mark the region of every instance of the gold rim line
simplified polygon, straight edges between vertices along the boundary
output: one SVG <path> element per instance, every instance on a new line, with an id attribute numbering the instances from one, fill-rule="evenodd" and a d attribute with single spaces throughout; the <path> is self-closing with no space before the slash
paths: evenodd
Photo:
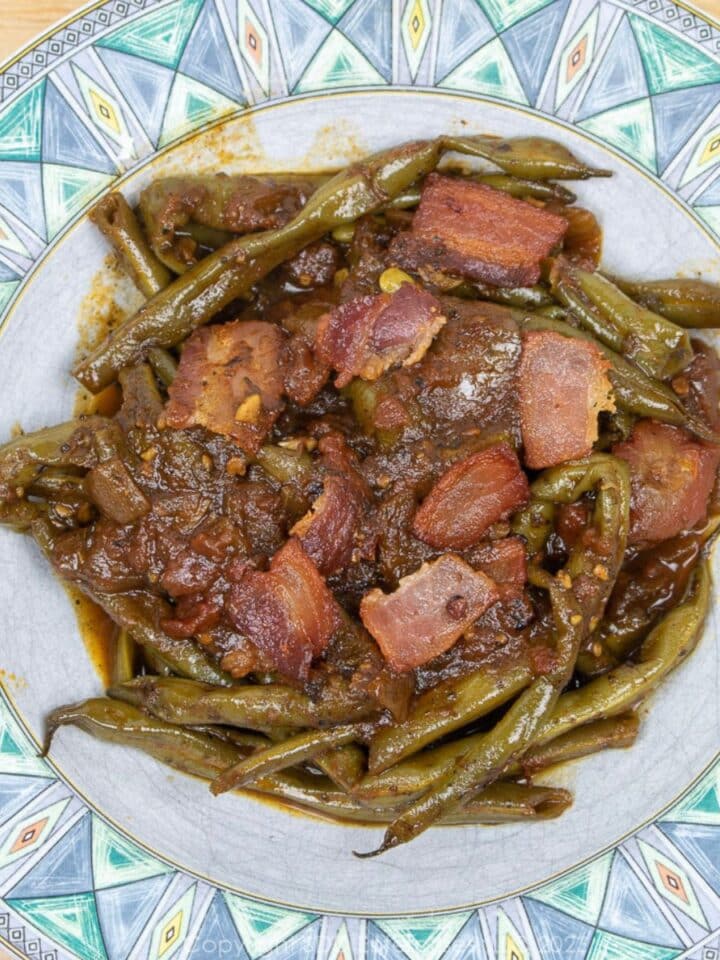
<path id="1" fill-rule="evenodd" d="M 50 241 L 19 283 L 0 321 L 0 340 L 26 292 L 47 260 L 85 221 L 89 212 L 102 195 L 126 185 L 139 176 L 158 159 L 166 156 L 172 151 L 240 119 L 282 108 L 294 103 L 313 103 L 331 98 L 376 95 L 392 96 L 413 93 L 420 96 L 441 97 L 471 104 L 488 104 L 520 114 L 532 116 L 560 129 L 569 131 L 579 138 L 604 150 L 612 157 L 661 191 L 708 239 L 720 255 L 720 240 L 687 202 L 677 197 L 663 181 L 630 158 L 587 131 L 579 129 L 571 122 L 547 115 L 532 107 L 526 107 L 496 98 L 434 88 L 434 87 L 397 86 L 349 88 L 298 95 L 291 95 L 268 102 L 242 107 L 188 133 L 155 152 L 115 179 L 109 187 L 102 191 Z"/>

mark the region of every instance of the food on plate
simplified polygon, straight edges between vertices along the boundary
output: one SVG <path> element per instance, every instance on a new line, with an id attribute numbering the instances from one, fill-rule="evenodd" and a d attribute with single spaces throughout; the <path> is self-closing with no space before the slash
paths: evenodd
<path id="1" fill-rule="evenodd" d="M 214 794 L 238 788 L 266 794 L 324 816 L 387 826 L 377 853 L 411 840 L 432 825 L 506 822 L 558 816 L 572 802 L 569 792 L 533 782 L 537 772 L 602 749 L 629 747 L 638 733 L 639 705 L 697 644 L 711 592 L 706 554 L 720 522 L 715 490 L 720 456 L 720 360 L 689 328 L 717 325 L 719 290 L 702 281 L 617 279 L 600 272 L 601 213 L 581 208 L 561 181 L 600 176 L 559 144 L 536 138 L 445 136 L 390 148 L 331 175 L 189 175 L 156 180 L 145 187 L 136 210 L 117 192 L 106 195 L 90 214 L 147 302 L 77 364 L 74 376 L 93 393 L 115 390 L 118 406 L 14 438 L 0 449 L 0 523 L 32 536 L 58 575 L 101 607 L 116 626 L 113 673 L 106 696 L 59 708 L 48 719 L 48 743 L 61 725 L 72 724 L 105 741 L 134 746 L 182 771 L 208 779 Z M 459 170 L 458 153 L 474 163 Z"/>

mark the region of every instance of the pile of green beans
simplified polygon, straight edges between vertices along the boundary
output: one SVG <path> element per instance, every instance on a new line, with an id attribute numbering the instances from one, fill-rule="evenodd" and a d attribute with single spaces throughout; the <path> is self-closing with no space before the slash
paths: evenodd
<path id="1" fill-rule="evenodd" d="M 56 709 L 47 720 L 46 752 L 58 728 L 71 724 L 104 741 L 133 747 L 176 769 L 208 781 L 214 795 L 240 789 L 272 797 L 323 818 L 386 826 L 380 847 L 357 856 L 373 856 L 416 837 L 433 824 L 455 825 L 540 820 L 560 815 L 573 801 L 568 791 L 531 782 L 536 773 L 602 750 L 628 748 L 639 733 L 638 707 L 697 644 L 711 595 L 707 550 L 720 524 L 720 516 L 681 536 L 687 562 L 658 607 L 649 584 L 646 608 L 623 614 L 621 569 L 627 563 L 631 489 L 628 464 L 609 453 L 613 435 L 627 436 L 639 417 L 684 428 L 707 443 L 719 443 L 720 436 L 675 393 L 673 380 L 695 356 L 687 329 L 720 327 L 720 288 L 696 279 L 639 281 L 607 276 L 573 260 L 569 245 L 545 263 L 542 281 L 530 287 L 500 288 L 450 277 L 444 289 L 502 312 L 520 331 L 545 330 L 594 343 L 607 359 L 616 408 L 591 456 L 542 471 L 531 482 L 529 503 L 511 519 L 511 530 L 527 543 L 530 591 L 546 622 L 544 665 L 534 661 L 532 631 L 521 632 L 521 644 L 413 694 L 408 708 L 386 707 L 351 686 L 341 671 L 324 685 L 302 690 L 270 675 L 235 681 L 201 643 L 169 637 L 160 626 L 173 609 L 166 596 L 146 590 L 84 591 L 117 625 L 109 695 Z M 424 177 L 439 168 L 560 213 L 577 199 L 560 181 L 610 175 L 585 165 L 560 144 L 534 137 L 507 139 L 482 135 L 437 137 L 379 152 L 335 174 L 177 177 L 152 182 L 141 196 L 139 217 L 121 193 L 108 193 L 90 214 L 146 302 L 74 368 L 78 382 L 95 394 L 116 383 L 137 414 L 128 428 L 117 418 L 93 415 L 20 436 L 0 448 L 0 525 L 31 535 L 51 560 L 63 533 L 104 513 L 93 478 L 108 476 L 132 484 L 126 464 L 137 466 L 143 427 L 155 424 L 187 337 L 238 299 L 252 302 L 259 282 L 314 241 L 334 242 L 346 254 L 360 217 L 386 224 L 406 221 L 420 201 Z M 280 184 L 295 203 L 274 229 L 250 232 L 231 203 L 250 181 Z M 304 447 L 290 449 L 270 439 L 250 462 L 281 487 L 307 488 L 319 480 L 314 459 Z M 402 429 L 374 429 L 374 409 L 392 387 L 355 378 L 344 391 L 360 430 L 384 453 L 403 442 Z M 587 527 L 558 570 L 547 562 L 560 506 L 581 502 L 589 508 Z M 366 665 L 379 651 L 349 615 L 344 615 L 355 634 L 357 660 Z M 480 160 L 489 170 L 458 172 L 452 165 L 455 154 Z M 413 416 L 422 416 L 419 403 L 406 399 Z"/>

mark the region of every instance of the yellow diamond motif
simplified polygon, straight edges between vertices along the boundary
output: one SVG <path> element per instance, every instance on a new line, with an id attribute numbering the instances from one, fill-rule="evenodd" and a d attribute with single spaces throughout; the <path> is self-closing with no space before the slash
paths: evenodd
<path id="1" fill-rule="evenodd" d="M 420 0 L 416 0 L 407 19 L 407 27 L 410 40 L 413 50 L 417 50 L 420 45 L 427 26 L 425 15 Z"/>
<path id="2" fill-rule="evenodd" d="M 707 141 L 702 151 L 698 161 L 698 165 L 703 165 L 709 162 L 715 161 L 720 158 L 720 130 L 716 129 L 711 135 Z"/>
<path id="3" fill-rule="evenodd" d="M 157 957 L 160 958 L 171 949 L 172 946 L 177 943 L 182 930 L 183 916 L 183 911 L 180 910 L 170 919 L 160 933 Z"/>
<path id="4" fill-rule="evenodd" d="M 525 954 L 521 947 L 517 943 L 509 932 L 506 936 L 505 947 L 505 960 L 525 960 Z"/>
<path id="5" fill-rule="evenodd" d="M 120 135 L 122 130 L 116 111 L 112 103 L 93 87 L 88 90 L 90 100 L 96 117 L 99 123 L 113 131 L 115 134 Z"/>

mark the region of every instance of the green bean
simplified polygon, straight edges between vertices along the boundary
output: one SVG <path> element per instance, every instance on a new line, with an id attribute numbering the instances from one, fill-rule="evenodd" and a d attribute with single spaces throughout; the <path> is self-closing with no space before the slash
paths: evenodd
<path id="1" fill-rule="evenodd" d="M 147 672 L 160 676 L 173 676 L 173 671 L 170 665 L 157 650 L 149 646 L 142 647 L 142 658 Z"/>
<path id="2" fill-rule="evenodd" d="M 614 282 L 620 289 L 634 300 L 678 325 L 689 328 L 715 328 L 720 326 L 720 286 L 693 278 L 678 278 L 639 282 L 614 278 Z"/>
<path id="3" fill-rule="evenodd" d="M 155 427 L 164 405 L 157 385 L 154 372 L 150 364 L 144 362 L 121 370 L 118 377 L 122 391 L 122 405 L 116 419 L 127 433 L 136 427 Z"/>
<path id="4" fill-rule="evenodd" d="M 79 504 L 88 500 L 84 485 L 84 478 L 63 468 L 48 467 L 43 469 L 34 479 L 28 488 L 29 495 L 39 497 L 49 501 L 61 501 L 65 503 Z"/>
<path id="5" fill-rule="evenodd" d="M 449 773 L 461 757 L 483 742 L 486 733 L 478 733 L 414 755 L 400 762 L 395 766 L 379 774 L 368 773 L 350 792 L 361 802 L 375 803 L 387 798 L 392 800 L 405 796 L 417 796 L 428 790 L 437 779 Z M 543 744 L 534 746 L 504 772 L 504 776 L 513 777 L 533 774 L 552 766 L 608 749 L 629 747 L 637 737 L 638 715 L 632 712 L 615 717 L 592 721 Z M 556 713 L 560 710 L 564 697 L 560 697 Z"/>
<path id="6" fill-rule="evenodd" d="M 362 738 L 366 732 L 355 724 L 347 724 L 323 730 L 312 730 L 296 734 L 285 740 L 257 752 L 235 764 L 218 776 L 211 785 L 211 791 L 216 795 L 232 789 L 245 786 L 265 775 L 312 760 L 334 747 L 340 747 Z"/>
<path id="7" fill-rule="evenodd" d="M 130 593 L 103 593 L 82 588 L 107 613 L 116 624 L 127 631 L 139 645 L 145 649 L 149 647 L 161 656 L 163 660 L 178 676 L 212 684 L 228 684 L 232 680 L 203 649 L 193 639 L 176 639 L 168 636 L 155 626 L 158 621 L 169 614 L 169 607 L 160 598 L 140 592 Z"/>
<path id="8" fill-rule="evenodd" d="M 150 298 L 167 286 L 171 278 L 170 272 L 154 255 L 131 208 L 121 193 L 113 191 L 102 198 L 90 211 L 90 218 L 112 245 L 126 271 L 145 298 Z"/>
<path id="9" fill-rule="evenodd" d="M 312 458 L 303 448 L 293 449 L 271 444 L 264 444 L 256 455 L 256 460 L 267 474 L 283 484 L 294 481 L 302 485 L 306 484 L 312 480 L 315 472 Z"/>
<path id="10" fill-rule="evenodd" d="M 47 466 L 80 466 L 88 469 L 96 465 L 100 458 L 98 445 L 101 441 L 101 434 L 107 434 L 102 444 L 107 444 L 109 435 L 113 436 L 113 443 L 119 442 L 119 431 L 116 425 L 105 418 L 93 416 L 67 422 L 19 436 L 0 447 L 0 499 L 6 499 L 15 495 L 16 489 L 30 486 L 36 479 L 42 469 Z"/>
<path id="11" fill-rule="evenodd" d="M 570 180 L 612 176 L 610 171 L 592 168 L 579 161 L 563 146 L 553 141 L 537 137 L 523 137 L 507 139 L 491 136 L 446 136 L 441 139 L 445 149 L 480 157 L 493 163 L 506 173 L 512 176 L 530 180 Z"/>
<path id="12" fill-rule="evenodd" d="M 136 655 L 136 645 L 127 630 L 120 628 L 117 633 L 114 643 L 112 665 L 112 683 L 117 684 L 131 680 L 135 673 L 134 666 Z"/>
<path id="13" fill-rule="evenodd" d="M 31 530 L 33 524 L 39 519 L 46 515 L 46 507 L 39 503 L 22 499 L 11 501 L 0 500 L 0 526 L 6 526 L 20 533 L 25 533 Z"/>
<path id="14" fill-rule="evenodd" d="M 555 507 L 551 500 L 531 500 L 526 507 L 515 513 L 511 522 L 511 529 L 514 534 L 522 536 L 526 541 L 528 553 L 531 557 L 538 553 L 544 546 L 553 529 L 555 514 Z"/>
<path id="15" fill-rule="evenodd" d="M 546 181 L 530 180 L 501 174 L 473 175 L 472 180 L 509 194 L 514 197 L 523 199 L 530 198 L 564 204 L 573 204 L 577 198 L 575 194 L 561 185 Z"/>
<path id="16" fill-rule="evenodd" d="M 131 705 L 106 698 L 93 698 L 77 704 L 61 707 L 48 715 L 44 753 L 49 751 L 53 737 L 60 726 L 74 725 L 102 740 L 137 747 L 164 763 L 178 770 L 205 778 L 212 778 L 239 760 L 241 755 L 236 747 L 222 740 L 164 722 L 150 716 Z"/>
<path id="17" fill-rule="evenodd" d="M 693 352 L 687 332 L 667 319 L 637 304 L 600 274 L 588 272 L 564 260 L 557 260 L 551 272 L 551 287 L 554 294 L 594 336 L 607 346 L 631 360 L 649 376 L 662 380 L 674 376 L 692 360 Z"/>
<path id="18" fill-rule="evenodd" d="M 171 385 L 176 375 L 178 366 L 178 362 L 173 355 L 169 351 L 159 347 L 153 347 L 148 350 L 147 354 L 147 358 L 156 376 L 166 388 Z"/>
<path id="19" fill-rule="evenodd" d="M 479 136 L 415 142 L 375 154 L 345 169 L 320 186 L 300 212 L 288 223 L 277 229 L 239 237 L 193 266 L 121 325 L 105 341 L 75 368 L 74 375 L 86 387 L 95 393 L 113 380 L 120 369 L 139 361 L 152 346 L 173 347 L 183 340 L 197 327 L 208 322 L 222 308 L 237 298 L 247 297 L 258 280 L 309 243 L 342 224 L 351 223 L 366 214 L 376 212 L 434 168 L 445 149 L 487 158 L 509 173 L 530 173 L 530 179 L 587 177 L 597 173 L 579 162 L 560 145 L 529 138 L 504 141 Z"/>
<path id="20" fill-rule="evenodd" d="M 510 288 L 494 287 L 477 282 L 467 284 L 468 293 L 472 294 L 473 298 L 477 298 L 514 307 L 534 310 L 545 308 L 553 304 L 552 298 L 544 286 L 538 285 L 527 287 Z M 457 295 L 462 290 L 456 289 L 452 292 Z"/>
<path id="21" fill-rule="evenodd" d="M 355 704 L 344 702 L 342 697 L 328 697 L 314 701 L 304 694 L 292 688 L 274 684 L 220 687 L 184 679 L 146 676 L 111 689 L 110 695 L 133 703 L 170 722 L 187 725 L 212 723 L 263 731 L 275 725 L 313 728 L 363 719 L 377 712 L 376 707 L 366 701 Z"/>
<path id="22" fill-rule="evenodd" d="M 216 725 L 199 725 L 186 728 L 224 741 L 238 748 L 241 755 L 248 755 L 258 750 L 265 749 L 271 742 L 267 737 L 260 733 L 247 731 Z"/>
<path id="23" fill-rule="evenodd" d="M 595 343 L 611 364 L 609 374 L 618 407 L 639 418 L 652 418 L 661 422 L 684 427 L 702 439 L 716 443 L 719 438 L 704 422 L 690 414 L 682 405 L 676 394 L 665 384 L 648 376 L 621 355 L 595 340 L 591 334 L 576 328 L 565 322 L 536 313 L 518 317 L 522 330 L 551 330 L 565 336 Z"/>
<path id="24" fill-rule="evenodd" d="M 496 670 L 483 665 L 469 675 L 444 681 L 428 690 L 417 699 L 405 722 L 380 729 L 370 742 L 369 769 L 372 774 L 379 773 L 430 743 L 484 716 L 513 698 L 532 681 L 532 672 L 528 662 L 522 662 L 502 664 Z"/>
<path id="25" fill-rule="evenodd" d="M 362 748 L 356 744 L 348 743 L 348 744 L 329 750 L 314 758 L 314 765 L 327 775 L 332 782 L 347 791 L 354 787 L 362 777 L 365 771 L 365 754 Z"/>

